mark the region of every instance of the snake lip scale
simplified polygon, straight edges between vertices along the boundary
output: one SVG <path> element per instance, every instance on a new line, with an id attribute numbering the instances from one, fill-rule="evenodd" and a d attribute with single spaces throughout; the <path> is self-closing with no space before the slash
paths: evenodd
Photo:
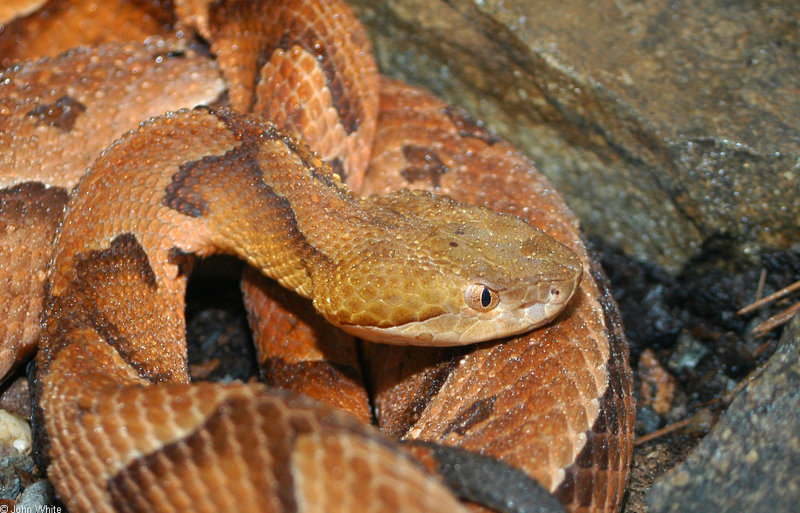
<path id="1" fill-rule="evenodd" d="M 559 195 L 522 155 L 461 112 L 421 90 L 378 75 L 366 31 L 341 0 L 181 0 L 147 7 L 123 1 L 116 8 L 81 0 L 55 0 L 4 25 L 6 35 L 35 34 L 12 48 L 0 32 L 4 60 L 23 60 L 0 74 L 0 282 L 12 285 L 12 294 L 0 299 L 7 321 L 0 332 L 1 372 L 29 355 L 37 342 L 34 416 L 40 464 L 71 511 L 142 511 L 397 512 L 466 511 L 439 479 L 421 470 L 454 467 L 428 461 L 478 452 L 512 466 L 575 513 L 613 511 L 618 507 L 627 478 L 633 418 L 631 379 L 624 339 L 602 276 L 583 245 L 576 221 Z M 183 299 L 193 259 L 216 253 L 235 254 L 249 265 L 242 285 L 264 377 L 292 391 L 277 391 L 259 384 L 190 382 L 187 366 Z M 98 45 L 61 52 L 83 32 L 36 33 L 58 4 L 65 21 L 78 12 L 81 27 L 113 25 L 103 17 L 121 17 L 120 27 L 91 38 Z M 404 441 L 429 441 L 442 450 L 404 449 L 359 418 Z M 173 20 L 140 43 L 135 20 Z M 174 37 L 173 28 L 208 43 L 207 50 Z M 351 335 L 382 343 L 357 345 Z"/>
<path id="2" fill-rule="evenodd" d="M 455 326 L 448 320 L 435 317 L 387 327 L 359 326 L 343 324 L 338 326 L 350 334 L 372 341 L 398 345 L 454 346 L 487 341 L 520 334 L 553 321 L 564 309 L 576 291 L 581 279 L 583 270 L 579 260 L 568 248 L 554 246 L 553 251 L 557 256 L 551 256 L 553 263 L 547 271 L 547 279 L 542 283 L 531 279 L 526 290 L 514 297 L 513 291 L 502 287 L 494 287 L 491 292 L 498 296 L 498 305 L 492 305 L 491 310 L 480 311 L 465 305 L 457 312 L 460 317 Z M 492 282 L 475 276 L 472 280 L 478 284 L 466 286 L 465 295 L 469 295 L 469 287 L 476 286 L 485 291 Z"/>

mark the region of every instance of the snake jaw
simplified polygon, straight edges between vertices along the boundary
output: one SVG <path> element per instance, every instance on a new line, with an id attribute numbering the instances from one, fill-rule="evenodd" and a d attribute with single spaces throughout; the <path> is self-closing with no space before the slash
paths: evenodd
<path id="1" fill-rule="evenodd" d="M 425 319 L 387 327 L 347 324 L 339 324 L 340 328 L 346 332 L 369 341 L 397 345 L 414 345 L 446 347 L 464 345 L 517 335 L 545 325 L 554 320 L 566 307 L 575 293 L 582 277 L 582 266 L 559 265 L 561 270 L 559 278 L 531 285 L 515 295 L 506 289 L 500 292 L 502 299 L 499 307 L 491 311 L 477 312 L 466 305 L 457 313 L 445 313 Z"/>
<path id="2" fill-rule="evenodd" d="M 497 308 L 490 311 L 476 311 L 465 304 L 457 312 L 445 312 L 426 318 L 389 326 L 342 323 L 328 318 L 346 332 L 369 341 L 396 345 L 447 346 L 459 346 L 517 335 L 550 323 L 566 308 L 578 287 L 582 276 L 582 267 L 569 269 L 569 276 L 532 285 L 515 294 L 507 290 L 500 291 L 501 299 Z"/>

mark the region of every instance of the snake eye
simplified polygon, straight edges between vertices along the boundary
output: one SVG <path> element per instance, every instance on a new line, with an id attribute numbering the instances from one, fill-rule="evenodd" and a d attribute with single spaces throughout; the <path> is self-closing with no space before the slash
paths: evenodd
<path id="1" fill-rule="evenodd" d="M 496 307 L 500 300 L 499 294 L 495 291 L 481 284 L 472 284 L 465 289 L 465 301 L 470 308 L 479 312 L 486 312 L 491 310 Z"/>

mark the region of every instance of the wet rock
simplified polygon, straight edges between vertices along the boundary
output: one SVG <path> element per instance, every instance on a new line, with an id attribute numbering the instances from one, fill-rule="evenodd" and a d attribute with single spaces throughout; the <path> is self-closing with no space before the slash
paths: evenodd
<path id="1" fill-rule="evenodd" d="M 429 88 L 454 103 L 465 107 L 529 154 L 567 198 L 589 232 L 623 248 L 630 255 L 676 272 L 711 239 L 722 235 L 732 238 L 741 256 L 757 255 L 761 247 L 788 248 L 800 235 L 800 102 L 796 102 L 800 78 L 798 59 L 800 4 L 789 0 L 765 3 L 710 0 L 644 2 L 619 0 L 549 2 L 544 0 L 399 0 L 377 3 L 360 0 L 353 2 L 372 33 L 382 70 Z"/>
<path id="2" fill-rule="evenodd" d="M 800 501 L 800 483 L 797 476 L 797 469 L 800 464 L 800 418 L 797 414 L 800 409 L 800 315 L 795 317 L 783 334 L 780 346 L 759 375 L 753 379 L 732 403 L 709 435 L 702 440 L 685 461 L 656 482 L 646 496 L 650 512 L 714 511 L 718 513 L 746 511 L 795 512 Z"/>

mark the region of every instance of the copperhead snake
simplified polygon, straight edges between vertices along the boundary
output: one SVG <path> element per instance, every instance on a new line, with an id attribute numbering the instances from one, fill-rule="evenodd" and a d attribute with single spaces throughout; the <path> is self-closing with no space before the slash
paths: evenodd
<path id="1" fill-rule="evenodd" d="M 463 507 L 409 457 L 373 430 L 316 402 L 253 385 L 188 384 L 182 299 L 192 254 L 234 252 L 288 288 L 313 299 L 316 310 L 345 331 L 380 342 L 443 345 L 470 343 L 529 332 L 506 340 L 450 350 L 363 345 L 364 375 L 340 381 L 344 389 L 368 381 L 372 391 L 357 390 L 349 412 L 368 421 L 372 407 L 381 431 L 398 438 L 430 440 L 488 454 L 521 469 L 555 493 L 569 511 L 616 511 L 623 493 L 631 451 L 633 404 L 627 355 L 612 299 L 581 241 L 577 222 L 551 187 L 514 149 L 456 110 L 411 86 L 377 76 L 365 33 L 347 7 L 336 2 L 175 2 L 183 30 L 196 29 L 209 43 L 213 59 L 186 42 L 110 43 L 6 70 L 0 83 L 0 167 L 2 236 L 3 276 L 16 289 L 3 306 L 10 319 L 0 345 L 5 371 L 39 339 L 38 311 L 44 308 L 38 364 L 37 414 L 47 471 L 71 511 L 183 510 L 342 511 L 461 511 Z M 269 312 L 253 322 L 264 355 L 281 307 L 268 302 L 269 287 L 250 275 L 245 286 L 252 303 Z M 92 168 L 70 194 L 45 288 L 45 267 L 67 190 L 76 184 L 86 168 Z M 308 369 L 307 361 L 261 356 L 283 370 Z M 464 203 L 418 191 L 386 192 L 403 186 L 434 189 Z M 352 365 L 353 354 L 342 356 L 325 376 Z M 326 401 L 315 384 L 299 390 Z M 25 230 L 39 212 L 43 229 Z M 304 349 L 316 365 L 323 350 Z M 343 182 L 353 189 L 382 196 L 353 196 Z M 499 215 L 470 202 L 514 215 Z M 212 108 L 177 110 L 205 103 Z"/>

